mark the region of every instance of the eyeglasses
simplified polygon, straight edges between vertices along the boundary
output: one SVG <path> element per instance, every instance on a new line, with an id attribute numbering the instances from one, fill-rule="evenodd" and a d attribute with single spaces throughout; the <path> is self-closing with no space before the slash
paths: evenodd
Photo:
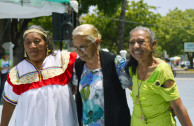
<path id="1" fill-rule="evenodd" d="M 85 46 L 81 46 L 79 47 L 73 46 L 72 49 L 76 52 L 78 52 L 78 50 L 82 50 L 80 51 L 85 52 L 86 51 L 86 47 L 87 48 L 90 46 L 91 42 L 89 43 Z"/>
<path id="2" fill-rule="evenodd" d="M 129 46 L 130 45 L 134 46 L 137 41 L 138 46 L 139 45 L 144 45 L 142 44 L 146 41 L 145 40 L 141 40 L 135 41 L 133 40 L 129 42 Z"/>

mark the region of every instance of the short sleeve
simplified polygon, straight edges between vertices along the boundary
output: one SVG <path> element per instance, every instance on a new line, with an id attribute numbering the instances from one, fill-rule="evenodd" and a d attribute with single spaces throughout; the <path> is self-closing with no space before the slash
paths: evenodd
<path id="1" fill-rule="evenodd" d="M 158 90 L 156 90 L 158 94 L 159 93 L 165 100 L 166 101 L 170 101 L 178 99 L 180 97 L 177 85 L 176 86 L 176 81 L 173 86 L 170 88 L 166 88 L 158 86 L 156 89 Z"/>
<path id="2" fill-rule="evenodd" d="M 123 89 L 128 88 L 131 84 L 132 86 L 132 80 L 129 74 L 127 74 L 126 70 L 125 72 L 125 67 L 127 64 L 126 60 L 120 56 L 118 54 L 115 58 L 114 63 L 115 61 L 116 70 L 118 77 L 121 83 L 121 85 Z"/>
<path id="3" fill-rule="evenodd" d="M 174 79 L 174 78 L 171 68 L 168 64 L 164 63 L 162 63 L 158 70 L 157 74 L 155 75 L 158 75 L 156 81 L 155 79 L 156 92 L 160 94 L 166 101 L 170 101 L 178 99 L 180 97 L 179 93 L 178 88 Z M 171 80 L 174 81 L 174 85 L 170 88 L 165 88 L 162 86 L 167 80 Z"/>
<path id="4" fill-rule="evenodd" d="M 159 74 L 160 82 L 162 84 L 164 84 L 167 80 L 171 80 L 176 81 L 174 79 L 174 75 L 173 75 L 171 67 L 166 63 L 165 62 L 162 66 L 161 70 L 161 74 Z"/>
<path id="5" fill-rule="evenodd" d="M 16 105 L 18 100 L 19 95 L 15 94 L 13 91 L 13 87 L 9 84 L 7 83 L 9 82 L 6 82 L 4 88 L 4 93 L 3 98 L 8 102 L 12 104 Z"/>
<path id="6" fill-rule="evenodd" d="M 171 80 L 175 82 L 173 72 L 172 74 L 172 70 L 171 68 L 168 64 L 163 61 L 155 70 L 152 75 L 149 79 L 148 81 L 150 82 L 154 82 L 156 83 L 157 81 L 157 84 L 162 85 L 168 80 Z"/>

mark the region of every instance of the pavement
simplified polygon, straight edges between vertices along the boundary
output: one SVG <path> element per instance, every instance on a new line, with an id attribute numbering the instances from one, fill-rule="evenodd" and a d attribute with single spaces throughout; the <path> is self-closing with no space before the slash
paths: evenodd
<path id="1" fill-rule="evenodd" d="M 177 72 L 175 73 L 182 74 L 194 74 L 194 69 L 190 69 L 178 67 L 176 67 L 172 68 Z"/>

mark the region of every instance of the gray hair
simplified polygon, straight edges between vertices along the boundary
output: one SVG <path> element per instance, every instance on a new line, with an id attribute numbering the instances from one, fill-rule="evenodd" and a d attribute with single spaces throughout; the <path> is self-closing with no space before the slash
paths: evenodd
<path id="1" fill-rule="evenodd" d="M 49 31 L 47 31 L 42 27 L 38 25 L 31 25 L 33 26 L 29 26 L 26 30 L 23 35 L 23 38 L 25 38 L 27 34 L 31 32 L 35 32 L 40 34 L 45 41 L 47 41 L 48 38 L 46 37 L 50 35 L 48 35 L 49 33 Z M 28 32 L 28 31 L 29 31 L 30 32 Z"/>
<path id="2" fill-rule="evenodd" d="M 36 33 L 40 34 L 40 36 L 44 39 L 47 44 L 48 42 L 48 50 L 51 51 L 47 53 L 52 54 L 54 55 L 54 51 L 52 50 L 54 50 L 54 46 L 49 35 L 49 31 L 46 31 L 42 26 L 38 25 L 31 25 L 33 26 L 29 26 L 26 30 L 23 35 L 23 40 L 24 40 L 27 34 L 34 31 L 34 32 L 38 32 Z M 31 32 L 26 32 L 29 31 Z"/>
<path id="3" fill-rule="evenodd" d="M 93 43 L 95 43 L 97 39 L 101 39 L 101 36 L 97 29 L 98 28 L 94 28 L 96 27 L 90 24 L 83 24 L 75 28 L 73 32 L 72 33 L 73 36 L 79 35 L 83 36 L 87 36 L 85 37 Z"/>
<path id="4" fill-rule="evenodd" d="M 153 31 L 149 28 L 141 26 L 138 26 L 133 29 L 131 31 L 129 35 L 130 35 L 130 39 L 132 34 L 132 33 L 137 30 L 141 30 L 146 31 L 148 35 L 150 38 L 150 42 L 153 43 L 154 43 L 155 37 L 155 35 Z"/>

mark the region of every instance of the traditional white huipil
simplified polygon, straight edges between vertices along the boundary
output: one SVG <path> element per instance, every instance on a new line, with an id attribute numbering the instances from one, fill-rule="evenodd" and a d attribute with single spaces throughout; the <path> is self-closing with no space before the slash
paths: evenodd
<path id="1" fill-rule="evenodd" d="M 73 52 L 72 53 L 66 52 L 56 52 L 56 55 L 50 55 L 43 60 L 42 68 L 40 71 L 29 61 L 26 59 L 19 63 L 18 65 L 11 69 L 6 82 L 4 90 L 5 91 L 4 98 L 7 101 L 15 105 L 16 105 L 16 113 L 15 126 L 78 126 L 77 119 L 76 108 L 73 96 L 69 85 L 68 84 L 71 78 L 73 70 L 73 65 L 77 57 L 77 54 Z"/>

